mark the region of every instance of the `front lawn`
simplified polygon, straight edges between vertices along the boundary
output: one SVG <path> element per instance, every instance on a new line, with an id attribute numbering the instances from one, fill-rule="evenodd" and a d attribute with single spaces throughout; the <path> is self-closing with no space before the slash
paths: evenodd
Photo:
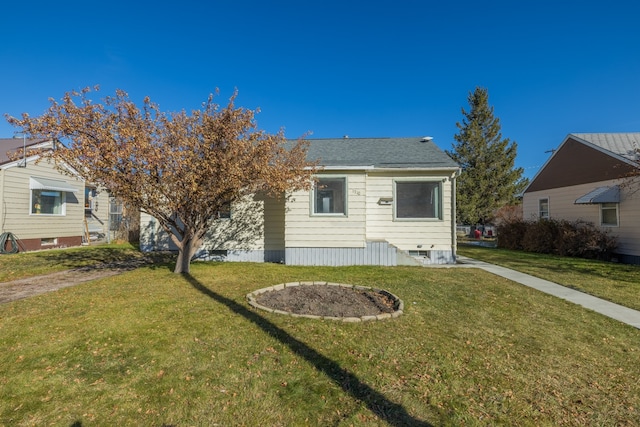
<path id="1" fill-rule="evenodd" d="M 0 306 L 0 425 L 146 425 L 261 426 L 482 425 L 634 425 L 640 417 L 640 331 L 561 300 L 476 269 L 397 267 L 349 267 L 345 268 L 297 267 L 270 264 L 194 263 L 190 277 L 172 274 L 170 265 L 147 266 L 128 273 Z M 404 299 L 405 313 L 397 319 L 353 324 L 281 316 L 251 309 L 244 299 L 247 292 L 284 282 L 316 279 L 384 288 Z"/>
<path id="2" fill-rule="evenodd" d="M 526 252 L 464 245 L 459 245 L 458 254 L 505 267 L 548 280 L 640 311 L 640 266 L 592 260 Z"/>
<path id="3" fill-rule="evenodd" d="M 103 244 L 103 245 L 62 249 L 54 249 L 13 254 L 0 254 L 0 282 L 4 282 L 76 268 L 108 262 L 119 262 L 142 257 L 142 253 L 137 248 L 130 244 Z"/>

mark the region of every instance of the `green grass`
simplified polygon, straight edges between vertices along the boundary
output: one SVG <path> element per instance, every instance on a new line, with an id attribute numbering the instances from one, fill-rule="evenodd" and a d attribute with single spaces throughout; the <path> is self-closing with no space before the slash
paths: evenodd
<path id="1" fill-rule="evenodd" d="M 635 425 L 640 417 L 640 331 L 558 299 L 479 270 L 400 267 L 298 267 L 268 264 L 194 263 L 190 277 L 172 274 L 172 265 L 157 265 L 0 306 L 0 425 L 150 425 L 262 426 L 488 425 Z M 315 279 L 379 287 L 389 290 L 404 300 L 406 312 L 397 319 L 354 324 L 280 316 L 250 309 L 244 298 L 249 291 L 283 282 Z"/>
<path id="2" fill-rule="evenodd" d="M 640 266 L 607 262 L 518 251 L 460 245 L 458 249 L 459 254 L 512 269 L 554 282 L 634 309 L 640 310 Z"/>
<path id="3" fill-rule="evenodd" d="M 142 255 L 137 248 L 129 244 L 104 244 L 104 245 L 63 249 L 55 249 L 32 252 L 28 252 L 13 254 L 0 254 L 0 282 L 4 282 L 39 275 L 111 261 L 122 261 L 136 257 L 141 257 Z"/>

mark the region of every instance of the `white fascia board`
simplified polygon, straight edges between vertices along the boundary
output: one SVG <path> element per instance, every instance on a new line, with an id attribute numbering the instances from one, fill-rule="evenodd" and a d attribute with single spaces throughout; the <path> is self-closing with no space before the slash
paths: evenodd
<path id="1" fill-rule="evenodd" d="M 323 166 L 316 168 L 320 171 L 349 171 L 353 170 L 372 171 L 372 170 L 386 172 L 441 172 L 451 174 L 455 173 L 459 174 L 461 170 L 459 167 L 422 167 L 404 168 L 400 167 L 396 168 L 381 168 L 371 165 L 367 166 Z M 310 167 L 305 169 L 311 169 Z"/>
<path id="2" fill-rule="evenodd" d="M 360 170 L 370 170 L 375 169 L 373 165 L 369 166 L 325 166 L 324 165 L 323 170 L 343 171 Z"/>
<path id="3" fill-rule="evenodd" d="M 18 160 L 6 163 L 4 165 L 0 166 L 0 169 L 4 170 L 9 169 L 15 167 L 22 167 L 19 165 L 25 164 L 25 159 L 20 159 Z M 42 156 L 39 155 L 35 155 L 26 158 L 26 164 L 33 162 L 37 160 Z"/>
<path id="4" fill-rule="evenodd" d="M 454 173 L 459 174 L 461 170 L 459 167 L 454 167 L 442 168 L 444 167 L 422 168 L 417 167 L 415 168 L 375 168 L 376 171 L 391 172 L 440 172 L 450 174 Z"/>

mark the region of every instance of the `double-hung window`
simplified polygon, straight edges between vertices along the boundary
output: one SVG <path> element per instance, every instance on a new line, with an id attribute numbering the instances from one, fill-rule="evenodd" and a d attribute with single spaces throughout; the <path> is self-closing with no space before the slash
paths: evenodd
<path id="1" fill-rule="evenodd" d="M 400 220 L 407 219 L 442 219 L 442 186 L 440 181 L 395 181 L 395 218 Z"/>
<path id="2" fill-rule="evenodd" d="M 317 179 L 313 192 L 312 211 L 314 215 L 346 215 L 347 211 L 346 186 L 346 177 L 324 177 Z"/>
<path id="3" fill-rule="evenodd" d="M 549 217 L 549 201 L 548 197 L 543 199 L 539 199 L 539 219 L 548 219 Z"/>

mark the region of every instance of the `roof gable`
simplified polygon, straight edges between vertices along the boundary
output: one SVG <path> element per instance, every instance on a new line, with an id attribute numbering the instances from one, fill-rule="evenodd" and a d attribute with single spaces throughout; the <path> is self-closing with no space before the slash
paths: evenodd
<path id="1" fill-rule="evenodd" d="M 575 133 L 570 135 L 576 139 L 585 143 L 591 144 L 617 156 L 623 157 L 631 161 L 635 161 L 639 160 L 640 139 L 640 133 Z"/>
<path id="2" fill-rule="evenodd" d="M 413 137 L 411 138 L 349 138 L 327 139 L 308 139 L 309 145 L 307 156 L 309 161 L 319 161 L 320 165 L 328 168 L 335 167 L 369 167 L 386 169 L 390 168 L 407 169 L 441 169 L 454 170 L 460 167 L 454 161 L 441 150 L 428 138 Z"/>
<path id="3" fill-rule="evenodd" d="M 532 180 L 525 192 L 537 191 L 622 178 L 638 167 L 632 159 L 635 154 L 634 144 L 640 140 L 640 133 L 632 134 L 570 134 Z"/>
<path id="4" fill-rule="evenodd" d="M 40 148 L 40 145 L 44 143 L 49 143 L 52 141 L 45 139 L 33 139 L 11 138 L 0 138 L 0 165 L 14 161 L 15 154 L 20 158 L 22 158 L 22 151 L 25 147 L 27 150 L 27 155 L 29 155 L 29 148 Z"/>

